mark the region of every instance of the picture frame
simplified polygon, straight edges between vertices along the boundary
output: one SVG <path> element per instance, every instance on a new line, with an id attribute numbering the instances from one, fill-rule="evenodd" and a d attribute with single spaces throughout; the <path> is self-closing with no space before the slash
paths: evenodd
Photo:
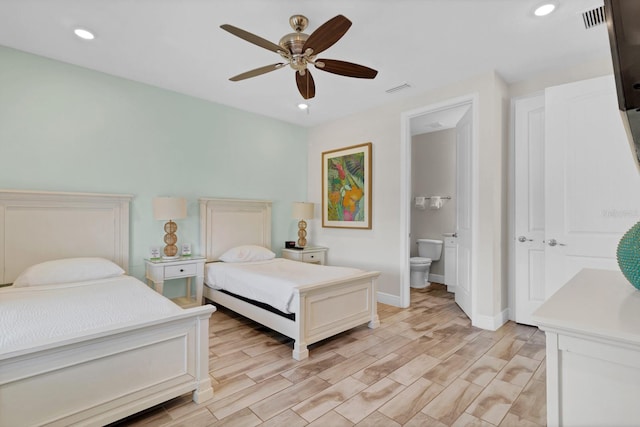
<path id="1" fill-rule="evenodd" d="M 192 255 L 191 250 L 191 244 L 189 243 L 182 243 L 181 248 L 181 256 L 190 256 Z"/>
<path id="2" fill-rule="evenodd" d="M 372 229 L 372 142 L 366 143 L 328 151 L 322 153 L 322 227 L 327 228 Z"/>
<path id="3" fill-rule="evenodd" d="M 149 248 L 149 259 L 152 260 L 157 260 L 162 258 L 162 255 L 161 248 L 157 246 L 154 246 Z"/>

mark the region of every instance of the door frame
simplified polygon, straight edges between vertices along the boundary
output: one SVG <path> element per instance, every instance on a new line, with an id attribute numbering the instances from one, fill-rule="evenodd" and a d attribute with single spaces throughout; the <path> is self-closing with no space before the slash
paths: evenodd
<path id="1" fill-rule="evenodd" d="M 401 180 L 400 203 L 400 229 L 401 233 L 400 240 L 400 303 L 403 308 L 410 307 L 410 267 L 409 263 L 410 253 L 411 173 L 411 119 L 424 115 L 452 108 L 470 105 L 472 117 L 472 151 L 471 155 L 472 169 L 471 173 L 473 185 L 470 192 L 471 196 L 472 224 L 471 273 L 471 321 L 474 325 L 477 318 L 477 281 L 478 209 L 479 164 L 478 153 L 478 138 L 479 122 L 478 118 L 479 104 L 479 97 L 477 93 L 472 93 L 401 113 L 401 147 L 400 160 Z"/>

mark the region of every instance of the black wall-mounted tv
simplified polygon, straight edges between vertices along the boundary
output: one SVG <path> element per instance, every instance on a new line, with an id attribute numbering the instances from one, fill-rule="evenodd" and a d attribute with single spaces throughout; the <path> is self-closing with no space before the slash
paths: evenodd
<path id="1" fill-rule="evenodd" d="M 632 150 L 636 165 L 640 171 L 640 0 L 605 0 L 605 14 L 607 22 L 619 107 Z"/>

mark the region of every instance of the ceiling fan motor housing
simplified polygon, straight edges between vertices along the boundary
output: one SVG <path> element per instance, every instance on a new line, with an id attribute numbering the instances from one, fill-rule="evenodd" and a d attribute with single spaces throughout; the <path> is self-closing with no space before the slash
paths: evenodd
<path id="1" fill-rule="evenodd" d="M 309 36 L 309 35 L 302 32 L 308 26 L 308 19 L 302 15 L 294 15 L 290 17 L 289 22 L 292 28 L 296 32 L 287 34 L 280 39 L 279 45 L 285 49 L 284 58 L 290 61 L 290 66 L 295 70 L 300 71 L 306 69 L 308 62 L 308 58 L 305 57 L 303 53 L 303 48 Z M 288 56 L 286 53 L 291 53 Z"/>
<path id="2" fill-rule="evenodd" d="M 291 33 L 284 36 L 279 40 L 279 45 L 288 51 L 295 55 L 303 53 L 303 47 L 309 35 L 299 32 Z"/>

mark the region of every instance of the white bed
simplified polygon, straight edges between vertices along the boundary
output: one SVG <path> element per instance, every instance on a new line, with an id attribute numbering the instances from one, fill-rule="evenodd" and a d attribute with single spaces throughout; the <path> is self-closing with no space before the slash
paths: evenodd
<path id="1" fill-rule="evenodd" d="M 3 287 L 0 293 L 0 426 L 37 425 L 104 425 L 191 391 L 197 403 L 213 397 L 208 365 L 208 321 L 215 307 L 205 306 L 183 310 L 136 279 L 127 275 L 78 283 L 39 286 L 32 288 Z M 11 191 L 1 190 L 0 198 L 0 283 L 11 283 L 29 266 L 54 259 L 93 256 L 113 261 L 127 271 L 129 255 L 129 204 L 132 196 L 93 194 Z M 28 308 L 37 310 L 31 316 L 27 312 Z"/>
<path id="2" fill-rule="evenodd" d="M 294 340 L 293 359 L 300 360 L 307 358 L 309 353 L 307 346 L 357 326 L 367 323 L 371 329 L 379 326 L 376 297 L 376 282 L 379 272 L 375 271 L 352 271 L 342 277 L 305 283 L 294 287 L 288 311 L 295 313 L 295 319 L 291 319 L 264 309 L 216 289 L 205 286 L 204 297 L 283 334 Z M 244 245 L 256 245 L 271 249 L 271 201 L 200 198 L 200 217 L 201 247 L 208 262 L 214 262 L 229 249 Z M 323 266 L 312 266 L 319 269 Z"/>

